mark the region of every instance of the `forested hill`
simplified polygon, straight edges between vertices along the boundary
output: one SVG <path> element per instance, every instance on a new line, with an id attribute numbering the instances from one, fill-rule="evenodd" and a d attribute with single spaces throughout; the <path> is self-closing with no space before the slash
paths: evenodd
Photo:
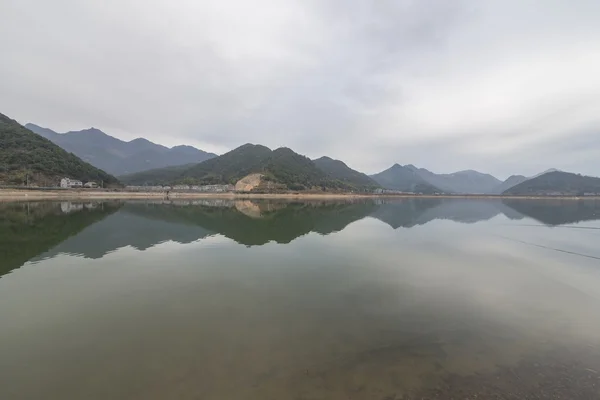
<path id="1" fill-rule="evenodd" d="M 0 114 L 0 183 L 7 185 L 21 185 L 27 180 L 31 183 L 42 185 L 56 186 L 63 177 L 87 181 L 103 182 L 107 185 L 115 185 L 119 183 L 115 177 L 83 161 L 73 154 L 67 152 L 48 140 L 32 132 L 7 116 Z"/>
<path id="2" fill-rule="evenodd" d="M 291 190 L 320 189 L 343 190 L 362 190 L 368 188 L 364 185 L 353 182 L 349 182 L 335 174 L 329 174 L 319 168 L 317 164 L 308 158 L 295 152 L 288 148 L 280 148 L 273 150 L 261 145 L 245 144 L 225 154 L 191 166 L 172 168 L 157 169 L 136 174 L 126 175 L 121 177 L 124 183 L 136 185 L 173 184 L 179 183 L 190 184 L 234 184 L 241 179 L 250 174 L 256 173 L 263 174 L 265 180 L 284 186 Z"/>
<path id="3" fill-rule="evenodd" d="M 364 188 L 373 189 L 380 187 L 380 185 L 366 174 L 360 172 L 350 168 L 344 162 L 324 156 L 320 158 L 313 160 L 316 166 L 328 175 L 332 179 L 338 180 L 358 189 Z"/>
<path id="4" fill-rule="evenodd" d="M 600 194 L 600 178 L 587 176 L 559 171 L 552 171 L 525 181 L 503 192 L 506 195 L 571 195 L 575 196 L 589 194 Z"/>

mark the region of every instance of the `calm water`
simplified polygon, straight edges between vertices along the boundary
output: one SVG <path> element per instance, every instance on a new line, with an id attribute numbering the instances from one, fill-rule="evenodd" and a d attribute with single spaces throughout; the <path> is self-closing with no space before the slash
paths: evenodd
<path id="1" fill-rule="evenodd" d="M 412 200 L 329 203 L 251 202 L 247 201 L 47 203 L 0 204 L 0 399 L 382 399 L 474 398 L 521 399 L 531 398 L 600 399 L 600 201 L 520 201 L 416 199 Z"/>

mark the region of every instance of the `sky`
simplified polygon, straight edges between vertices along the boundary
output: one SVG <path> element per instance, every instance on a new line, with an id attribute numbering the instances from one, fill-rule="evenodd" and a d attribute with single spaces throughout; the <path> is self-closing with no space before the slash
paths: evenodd
<path id="1" fill-rule="evenodd" d="M 376 173 L 394 164 L 413 164 L 442 174 L 470 168 L 505 178 L 512 174 L 533 175 L 551 167 L 600 177 L 600 0 L 379 0 L 199 0 L 2 0 L 0 6 L 0 112 L 23 123 L 31 122 L 61 132 L 95 127 L 126 141 L 140 136 L 167 146 L 187 144 L 220 154 L 248 142 L 275 148 L 285 146 L 313 158 L 325 155 L 345 161 L 351 167 L 367 173 Z"/>

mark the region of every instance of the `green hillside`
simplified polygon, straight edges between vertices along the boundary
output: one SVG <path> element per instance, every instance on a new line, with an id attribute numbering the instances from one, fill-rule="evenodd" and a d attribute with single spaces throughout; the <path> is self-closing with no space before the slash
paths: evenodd
<path id="1" fill-rule="evenodd" d="M 67 152 L 47 139 L 36 134 L 4 115 L 0 113 L 0 183 L 7 185 L 22 185 L 28 178 L 29 182 L 46 186 L 56 186 L 61 178 L 67 177 L 84 181 L 102 181 L 106 184 L 118 184 L 118 180 L 113 176 L 83 161 L 75 155 Z"/>
<path id="2" fill-rule="evenodd" d="M 380 185 L 364 173 L 354 170 L 349 167 L 343 162 L 339 160 L 335 160 L 325 156 L 314 160 L 313 161 L 317 167 L 327 174 L 330 179 L 337 180 L 353 187 L 358 190 L 372 190 L 381 186 Z"/>
<path id="3" fill-rule="evenodd" d="M 186 168 L 169 168 L 153 170 L 121 177 L 123 182 L 133 185 L 178 184 L 234 184 L 243 177 L 253 173 L 262 173 L 266 179 L 284 185 L 291 190 L 317 189 L 352 190 L 353 186 L 329 176 L 308 158 L 297 153 L 288 148 L 280 148 L 273 151 L 262 145 L 246 144 L 220 156 Z"/>
<path id="4" fill-rule="evenodd" d="M 234 183 L 241 178 L 253 172 L 262 172 L 265 160 L 271 155 L 272 151 L 266 147 L 258 145 L 246 144 L 220 156 L 191 166 L 183 171 L 179 171 L 174 170 L 163 177 L 163 183 L 213 184 Z M 155 170 L 155 172 L 161 172 L 161 170 Z"/>
<path id="5" fill-rule="evenodd" d="M 183 182 L 207 184 L 226 183 L 234 184 L 240 179 L 252 173 L 262 173 L 272 181 L 284 184 L 290 189 L 295 190 L 305 189 L 324 185 L 326 177 L 324 173 L 318 169 L 310 159 L 298 154 L 287 148 L 280 148 L 273 151 L 262 145 L 246 144 L 223 155 L 196 165 L 191 168 L 183 174 Z"/>
<path id="6" fill-rule="evenodd" d="M 585 176 L 578 174 L 570 173 L 559 171 L 552 171 L 528 180 L 512 187 L 502 194 L 509 195 L 583 195 L 587 193 L 591 193 L 600 194 L 600 178 Z"/>
<path id="7" fill-rule="evenodd" d="M 119 180 L 125 184 L 134 185 L 170 185 L 188 170 L 197 164 L 186 164 L 188 165 L 175 166 L 153 169 L 131 174 L 119 176 Z"/>

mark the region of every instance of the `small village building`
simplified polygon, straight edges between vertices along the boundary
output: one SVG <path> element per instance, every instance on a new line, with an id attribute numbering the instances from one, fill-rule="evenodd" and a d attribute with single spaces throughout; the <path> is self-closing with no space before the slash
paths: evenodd
<path id="1" fill-rule="evenodd" d="M 173 190 L 190 190 L 190 186 L 186 185 L 175 185 L 174 187 L 173 185 Z"/>
<path id="2" fill-rule="evenodd" d="M 63 188 L 79 188 L 83 187 L 83 182 L 78 180 L 74 180 L 69 178 L 63 178 L 60 183 L 60 187 Z"/>

